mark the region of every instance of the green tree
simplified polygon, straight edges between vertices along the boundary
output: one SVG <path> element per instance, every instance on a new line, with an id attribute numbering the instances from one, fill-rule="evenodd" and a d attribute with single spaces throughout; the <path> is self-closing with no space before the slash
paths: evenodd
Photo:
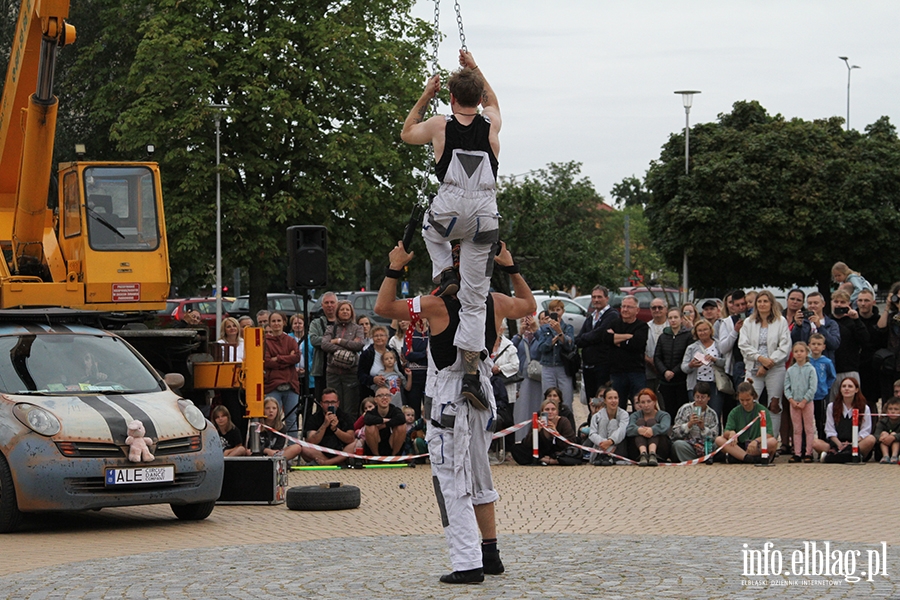
<path id="1" fill-rule="evenodd" d="M 501 236 L 522 266 L 524 275 L 533 289 L 567 289 L 573 285 L 583 289 L 589 289 L 599 283 L 616 287 L 624 278 L 620 245 L 616 256 L 614 241 L 607 227 L 609 214 L 602 206 L 603 200 L 587 178 L 580 178 L 580 163 L 572 162 L 563 164 L 552 164 L 519 182 L 504 183 L 498 190 L 498 206 L 501 216 Z M 495 285 L 505 290 L 505 280 L 495 273 Z"/>
<path id="2" fill-rule="evenodd" d="M 611 191 L 611 195 L 617 207 L 637 207 L 644 208 L 649 201 L 650 193 L 646 190 L 642 181 L 634 176 L 624 178 L 621 182 L 614 185 Z"/>
<path id="3" fill-rule="evenodd" d="M 79 40 L 79 56 L 65 78 L 69 91 L 80 78 L 86 90 L 73 104 L 73 113 L 92 115 L 85 128 L 101 147 L 104 125 L 118 154 L 141 157 L 146 143 L 155 143 L 163 174 L 171 260 L 176 278 L 185 283 L 207 283 L 214 254 L 215 222 L 215 140 L 212 102 L 226 104 L 221 125 L 223 248 L 225 265 L 250 269 L 251 306 L 262 306 L 270 278 L 284 271 L 285 227 L 296 224 L 323 224 L 329 229 L 329 287 L 358 286 L 366 257 L 383 257 L 400 235 L 416 193 L 415 170 L 425 168 L 425 152 L 398 142 L 402 119 L 419 94 L 426 69 L 423 56 L 431 30 L 425 22 L 408 17 L 412 0 L 315 0 L 284 2 L 237 0 L 135 0 L 125 5 L 108 0 L 86 0 L 104 20 L 94 37 Z"/>
<path id="4" fill-rule="evenodd" d="M 679 275 L 667 269 L 665 262 L 656 249 L 651 236 L 644 209 L 639 205 L 625 206 L 619 210 L 609 213 L 605 219 L 604 228 L 606 239 L 610 240 L 611 248 L 616 248 L 610 254 L 614 264 L 613 271 L 624 273 L 625 278 L 631 279 L 635 270 L 639 272 L 643 280 L 643 285 L 677 287 L 679 283 Z M 624 260 L 625 222 L 627 216 L 629 224 L 630 267 L 626 268 Z M 624 280 L 614 287 L 626 285 Z"/>
<path id="5" fill-rule="evenodd" d="M 659 251 L 671 267 L 679 267 L 684 249 L 689 253 L 691 285 L 699 288 L 802 284 L 828 287 L 831 265 L 839 259 L 864 272 L 871 281 L 888 282 L 900 277 L 900 253 L 890 251 L 900 222 L 900 141 L 886 116 L 866 128 L 865 133 L 844 131 L 840 117 L 811 121 L 770 116 L 758 102 L 735 102 L 732 113 L 719 115 L 718 122 L 696 125 L 691 132 L 690 175 L 684 175 L 684 134 L 671 134 L 658 159 L 651 164 L 645 183 L 651 195 L 647 210 L 650 232 Z"/>

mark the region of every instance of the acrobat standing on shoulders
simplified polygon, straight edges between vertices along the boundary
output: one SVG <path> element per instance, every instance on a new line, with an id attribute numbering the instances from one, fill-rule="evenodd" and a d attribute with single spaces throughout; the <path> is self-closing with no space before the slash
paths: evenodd
<path id="1" fill-rule="evenodd" d="M 436 115 L 424 121 L 428 102 L 438 93 L 441 84 L 439 74 L 430 78 L 421 96 L 406 118 L 401 135 L 403 142 L 416 145 L 432 143 L 436 162 L 436 174 L 440 184 L 438 192 L 425 216 L 422 233 L 432 261 L 434 282 L 439 285 L 436 295 L 456 295 L 461 303 L 460 324 L 454 340 L 455 345 L 463 354 L 465 369 L 462 394 L 478 410 L 487 410 L 488 406 L 478 375 L 478 366 L 482 352 L 490 352 L 484 346 L 486 302 L 499 236 L 499 215 L 496 202 L 496 188 L 501 120 L 497 98 L 471 54 L 460 49 L 459 62 L 461 67 L 450 76 L 448 83 L 452 115 Z M 453 268 L 452 240 L 460 240 L 459 273 Z"/>

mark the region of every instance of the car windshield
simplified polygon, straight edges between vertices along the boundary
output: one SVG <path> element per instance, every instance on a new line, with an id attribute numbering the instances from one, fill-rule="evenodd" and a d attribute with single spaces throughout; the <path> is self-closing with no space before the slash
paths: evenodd
<path id="1" fill-rule="evenodd" d="M 80 393 L 135 393 L 161 391 L 161 384 L 157 378 L 122 340 L 109 336 L 48 333 L 0 337 L 0 392 L 11 394 L 51 394 L 68 395 Z"/>

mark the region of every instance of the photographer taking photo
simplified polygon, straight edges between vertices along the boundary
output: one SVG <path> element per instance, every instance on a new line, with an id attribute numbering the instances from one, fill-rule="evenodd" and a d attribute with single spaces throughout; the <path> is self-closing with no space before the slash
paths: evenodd
<path id="1" fill-rule="evenodd" d="M 891 286 L 887 302 L 886 310 L 881 314 L 877 324 L 882 350 L 876 351 L 873 357 L 873 367 L 879 371 L 879 380 L 882 400 L 887 400 L 893 396 L 893 382 L 900 378 L 900 364 L 898 364 L 898 354 L 900 354 L 900 280 Z"/>
<path id="2" fill-rule="evenodd" d="M 861 349 L 869 343 L 869 333 L 856 310 L 851 307 L 850 294 L 842 290 L 838 290 L 832 294 L 832 313 L 840 331 L 840 343 L 835 352 L 835 365 L 837 382 L 839 382 L 848 377 L 852 377 L 858 382 Z M 829 394 L 829 400 L 832 401 L 838 396 L 840 384 L 836 383 Z"/>
<path id="3" fill-rule="evenodd" d="M 810 336 L 815 333 L 820 333 L 825 337 L 826 343 L 824 355 L 834 362 L 834 354 L 841 342 L 841 334 L 838 324 L 832 319 L 824 315 L 825 300 L 820 292 L 811 292 L 807 298 L 808 310 L 798 310 L 794 315 L 794 326 L 791 330 L 791 344 L 802 341 L 808 344 Z"/>

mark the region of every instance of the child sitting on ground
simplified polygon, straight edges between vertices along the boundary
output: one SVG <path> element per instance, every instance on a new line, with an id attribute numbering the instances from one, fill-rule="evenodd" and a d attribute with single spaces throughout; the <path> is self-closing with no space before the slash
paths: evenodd
<path id="1" fill-rule="evenodd" d="M 274 432 L 265 429 L 259 432 L 259 438 L 260 446 L 264 455 L 269 456 L 274 456 L 283 452 L 285 445 L 285 438 L 277 433 L 285 434 L 284 416 L 279 401 L 271 396 L 264 399 L 264 417 L 262 421 L 263 424 L 275 430 Z"/>
<path id="2" fill-rule="evenodd" d="M 589 404 L 589 414 L 587 420 L 578 427 L 576 439 L 577 443 L 584 445 L 590 434 L 590 425 L 593 417 L 603 406 L 603 397 L 597 397 L 595 398 L 591 398 Z"/>
<path id="3" fill-rule="evenodd" d="M 403 404 L 401 388 L 410 391 L 412 387 L 412 374 L 410 368 L 405 368 L 403 373 L 401 373 L 397 364 L 395 355 L 391 352 L 385 352 L 382 358 L 384 369 L 380 374 L 385 380 L 384 385 L 389 388 L 392 395 L 391 404 L 402 408 Z"/>
<path id="4" fill-rule="evenodd" d="M 878 440 L 883 457 L 880 462 L 884 464 L 897 464 L 900 459 L 897 455 L 900 455 L 900 398 L 895 396 L 891 398 L 884 403 L 883 410 L 888 415 L 880 417 L 875 427 L 874 436 Z"/>
<path id="5" fill-rule="evenodd" d="M 416 419 L 415 411 L 411 406 L 405 405 L 401 407 L 406 420 L 406 439 L 402 453 L 405 455 L 410 455 L 423 454 L 427 453 L 427 445 L 425 439 L 426 424 L 423 418 Z"/>
<path id="6" fill-rule="evenodd" d="M 376 405 L 373 398 L 370 397 L 365 399 L 361 402 L 359 418 L 354 422 L 354 429 L 355 435 L 358 440 L 364 440 L 364 418 L 366 413 L 374 409 Z"/>

